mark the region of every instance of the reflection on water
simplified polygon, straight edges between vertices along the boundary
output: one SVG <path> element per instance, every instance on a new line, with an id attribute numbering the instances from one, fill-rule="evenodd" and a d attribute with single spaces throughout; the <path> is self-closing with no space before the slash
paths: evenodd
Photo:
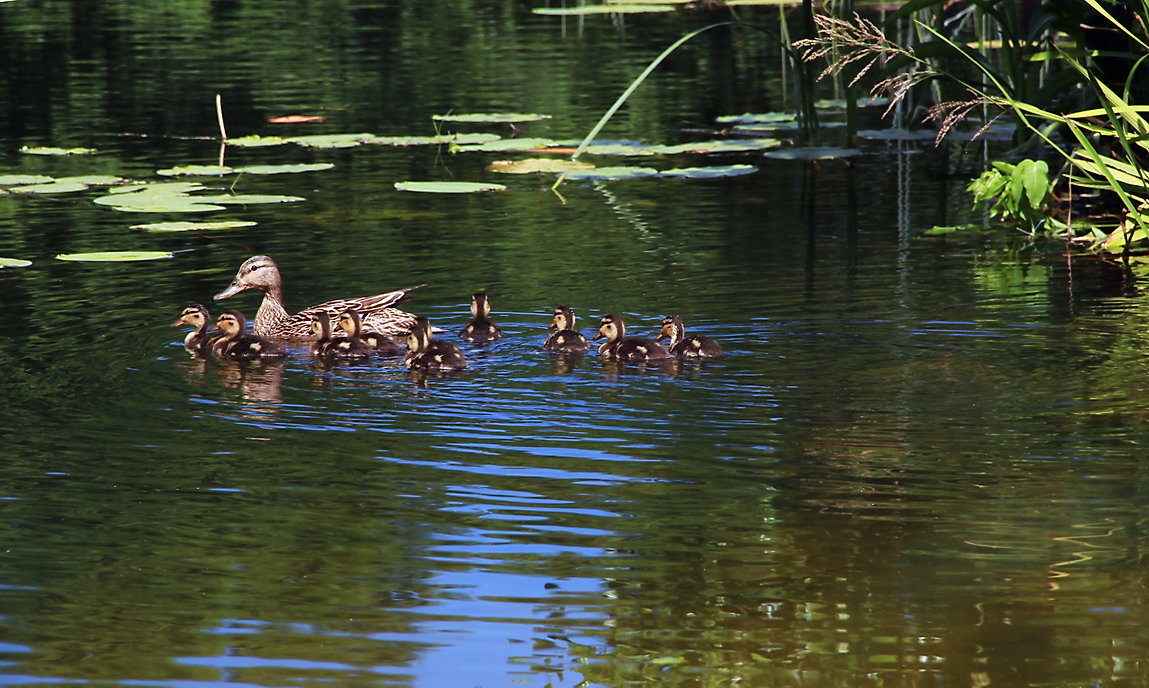
<path id="1" fill-rule="evenodd" d="M 422 148 L 228 150 L 229 162 L 333 162 L 329 172 L 226 180 L 235 191 L 301 195 L 304 203 L 221 212 L 260 223 L 247 231 L 155 234 L 127 231 L 139 219 L 90 203 L 95 194 L 36 199 L 0 194 L 0 254 L 36 258 L 32 268 L 0 271 L 0 448 L 0 505 L 4 505 L 0 675 L 13 684 L 322 686 L 327 685 L 493 686 L 782 685 L 850 686 L 1145 685 L 1145 496 L 1140 457 L 1149 391 L 1149 310 L 1100 264 L 977 236 L 919 237 L 918 228 L 966 220 L 965 172 L 946 150 L 909 155 L 876 148 L 847 166 L 731 156 L 760 170 L 740 179 L 564 183 L 564 205 L 538 176 L 506 180 L 506 193 L 460 198 L 396 193 L 401 179 L 489 179 L 489 158 Z M 186 3 L 153 16 L 109 1 L 82 12 L 2 2 L 0 32 L 26 82 L 0 81 L 14 107 L 0 133 L 11 144 L 99 144 L 100 157 L 43 160 L 0 151 L 5 172 L 150 174 L 158 167 L 215 160 L 215 142 L 117 136 L 121 131 L 214 132 L 211 96 L 223 85 L 233 128 L 269 134 L 268 114 L 326 112 L 325 131 L 428 132 L 430 113 L 485 108 L 555 113 L 528 133 L 576 138 L 690 19 L 581 23 L 576 41 L 548 18 L 460 3 L 398 3 L 292 16 L 267 3 Z M 289 275 L 288 307 L 427 282 L 408 306 L 453 333 L 467 321 L 470 293 L 489 291 L 506 337 L 487 346 L 462 345 L 471 365 L 457 374 L 408 371 L 396 357 L 322 365 L 296 345 L 285 362 L 190 359 L 167 323 L 184 303 L 206 301 L 249 254 L 270 253 Z M 730 76 L 727 65 L 774 65 L 775 57 L 713 34 L 643 85 L 611 136 L 672 139 L 719 107 L 730 113 L 774 107 L 786 89 L 776 75 Z M 542 349 L 555 303 L 571 304 L 587 324 L 603 313 L 621 312 L 636 335 L 651 336 L 672 312 L 727 351 L 722 360 L 631 365 Z M 178 250 L 176 259 L 147 264 L 63 264 L 55 253 L 112 248 Z M 179 43 L 187 59 L 172 57 L 171 26 L 211 41 Z M 251 312 L 259 295 L 242 294 L 235 306 Z"/>

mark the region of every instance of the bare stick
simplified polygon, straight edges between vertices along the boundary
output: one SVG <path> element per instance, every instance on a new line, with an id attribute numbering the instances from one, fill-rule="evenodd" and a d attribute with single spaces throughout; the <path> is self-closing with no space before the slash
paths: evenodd
<path id="1" fill-rule="evenodd" d="M 221 137 L 224 141 L 228 138 L 223 117 L 222 104 L 222 97 L 217 92 L 215 100 L 217 118 Z"/>

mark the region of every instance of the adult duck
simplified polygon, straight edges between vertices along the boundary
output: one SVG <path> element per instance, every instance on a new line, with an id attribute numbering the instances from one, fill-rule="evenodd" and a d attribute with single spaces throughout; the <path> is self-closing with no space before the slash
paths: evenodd
<path id="1" fill-rule="evenodd" d="M 404 357 L 403 364 L 411 369 L 448 371 L 465 369 L 467 365 L 466 359 L 460 349 L 453 344 L 444 340 L 432 338 L 432 328 L 427 318 L 418 317 L 408 334 L 408 350 Z"/>
<path id="2" fill-rule="evenodd" d="M 543 347 L 552 351 L 581 352 L 587 350 L 590 345 L 584 335 L 575 329 L 575 322 L 576 318 L 572 309 L 568 306 L 560 305 L 554 309 L 553 321 L 547 330 L 554 329 L 543 343 Z"/>
<path id="3" fill-rule="evenodd" d="M 672 358 L 671 354 L 663 347 L 652 339 L 638 337 L 626 337 L 626 327 L 619 315 L 611 314 L 601 317 L 599 331 L 592 339 L 597 340 L 605 337 L 608 340 L 599 347 L 599 354 L 608 359 L 630 362 L 642 362 L 650 360 L 660 360 Z"/>
<path id="4" fill-rule="evenodd" d="M 249 289 L 255 289 L 263 292 L 263 299 L 254 319 L 253 331 L 255 335 L 269 339 L 311 341 L 316 337 L 311 326 L 311 315 L 319 310 L 327 312 L 330 318 L 337 318 L 343 311 L 354 310 L 363 314 L 363 329 L 390 334 L 399 334 L 408 331 L 414 322 L 415 316 L 392 306 L 402 300 L 408 292 L 423 285 L 414 286 L 366 297 L 340 299 L 313 306 L 294 314 L 289 313 L 283 304 L 282 278 L 277 264 L 269 256 L 259 255 L 247 259 L 239 268 L 231 284 L 213 298 L 217 301 L 223 300 Z"/>
<path id="5" fill-rule="evenodd" d="M 669 352 L 677 358 L 716 358 L 724 355 L 720 345 L 714 340 L 706 336 L 687 335 L 682 320 L 679 316 L 667 316 L 662 321 L 660 332 L 655 341 L 670 339 Z"/>
<path id="6" fill-rule="evenodd" d="M 479 343 L 492 341 L 502 337 L 501 329 L 489 318 L 491 310 L 487 294 L 483 292 L 477 292 L 472 295 L 470 310 L 473 318 L 459 333 L 460 338 Z"/>
<path id="7" fill-rule="evenodd" d="M 257 335 L 246 332 L 246 320 L 243 314 L 236 310 L 226 310 L 217 318 L 217 326 L 222 333 L 212 344 L 211 350 L 219 358 L 242 359 L 282 358 L 287 354 L 280 345 Z"/>
<path id="8" fill-rule="evenodd" d="M 210 351 L 212 342 L 218 337 L 220 333 L 209 331 L 210 314 L 202 304 L 190 304 L 184 308 L 179 319 L 172 323 L 171 327 L 191 326 L 193 330 L 186 335 L 183 342 L 186 350 L 190 353 L 197 355 Z"/>

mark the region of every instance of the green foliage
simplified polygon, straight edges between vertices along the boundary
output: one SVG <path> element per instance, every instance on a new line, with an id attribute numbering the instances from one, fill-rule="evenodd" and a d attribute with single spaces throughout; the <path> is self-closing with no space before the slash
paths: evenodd
<path id="1" fill-rule="evenodd" d="M 973 194 L 975 207 L 987 202 L 994 202 L 989 211 L 995 218 L 1016 223 L 1028 233 L 1034 233 L 1046 222 L 1052 198 L 1052 186 L 1046 161 L 1026 159 L 1015 165 L 999 161 L 993 163 L 991 167 L 966 187 Z"/>

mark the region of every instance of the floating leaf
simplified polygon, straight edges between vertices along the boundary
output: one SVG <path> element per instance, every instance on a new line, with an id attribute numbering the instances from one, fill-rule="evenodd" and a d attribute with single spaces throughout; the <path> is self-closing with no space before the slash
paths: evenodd
<path id="1" fill-rule="evenodd" d="M 133 225 L 129 229 L 156 232 L 209 231 L 253 226 L 258 223 L 251 221 L 228 221 L 206 222 L 172 221 L 174 222 L 167 222 Z"/>
<path id="2" fill-rule="evenodd" d="M 862 138 L 877 140 L 920 141 L 933 141 L 936 137 L 938 132 L 931 130 L 881 129 L 883 130 L 858 130 L 857 135 Z"/>
<path id="3" fill-rule="evenodd" d="M 615 166 L 598 168 L 591 170 L 576 170 L 567 173 L 567 180 L 602 180 L 607 181 L 656 177 L 660 176 L 659 171 L 654 168 L 630 166 Z"/>
<path id="4" fill-rule="evenodd" d="M 700 167 L 679 168 L 662 171 L 660 176 L 667 177 L 678 177 L 692 179 L 702 179 L 727 177 L 747 175 L 756 172 L 758 168 L 753 165 L 740 164 L 735 165 Z"/>
<path id="5" fill-rule="evenodd" d="M 57 156 L 82 155 L 95 153 L 97 149 L 78 147 L 72 148 L 48 147 L 36 147 L 22 146 L 19 151 L 23 153 L 36 155 Z"/>
<path id="6" fill-rule="evenodd" d="M 77 176 L 60 177 L 56 181 L 64 182 L 66 181 L 82 183 L 88 186 L 108 186 L 122 183 L 128 181 L 122 177 L 107 175 L 81 175 Z"/>
<path id="7" fill-rule="evenodd" d="M 293 137 L 287 140 L 293 143 L 310 147 L 329 149 L 354 147 L 360 145 L 365 140 L 371 139 L 374 135 L 367 133 L 358 133 L 356 134 L 333 134 Z"/>
<path id="8" fill-rule="evenodd" d="M 182 194 L 207 188 L 202 183 L 196 182 L 148 182 L 116 187 L 109 190 L 109 194 L 115 195 L 145 193 L 164 194 Z M 95 202 L 100 203 L 99 198 Z"/>
<path id="9" fill-rule="evenodd" d="M 220 194 L 215 195 L 187 197 L 189 200 L 202 203 L 235 204 L 259 204 L 300 202 L 306 200 L 302 197 L 266 194 L 238 194 L 232 195 Z"/>
<path id="10" fill-rule="evenodd" d="M 189 165 L 157 170 L 156 173 L 162 176 L 220 176 L 230 174 L 234 172 L 233 168 L 227 166 L 211 165 Z"/>
<path id="11" fill-rule="evenodd" d="M 476 193 L 490 191 L 499 191 L 507 189 L 504 185 L 491 183 L 465 182 L 408 181 L 403 182 L 396 182 L 394 186 L 397 190 L 430 193 Z"/>
<path id="12" fill-rule="evenodd" d="M 447 115 L 432 115 L 432 119 L 438 121 L 460 123 L 515 123 L 535 121 L 550 119 L 552 115 L 538 114 L 512 113 L 475 113 L 471 114 Z"/>
<path id="13" fill-rule="evenodd" d="M 0 257 L 0 269 L 6 268 L 25 267 L 32 265 L 32 261 L 20 259 Z"/>
<path id="14" fill-rule="evenodd" d="M 798 160 L 812 160 L 835 159 L 863 154 L 861 150 L 853 149 L 826 147 L 794 147 L 779 150 L 767 151 L 762 154 L 766 157 L 777 159 Z"/>
<path id="15" fill-rule="evenodd" d="M 306 123 L 323 122 L 327 120 L 326 116 L 318 115 L 287 115 L 283 116 L 271 117 L 266 120 L 270 123 Z"/>
<path id="16" fill-rule="evenodd" d="M 234 172 L 254 174 L 271 174 L 294 173 L 322 171 L 331 169 L 336 166 L 331 163 L 298 163 L 294 164 L 262 165 L 254 165 L 234 168 Z"/>
<path id="17" fill-rule="evenodd" d="M 34 184 L 42 184 L 54 181 L 54 178 L 46 175 L 0 175 L 0 186 L 8 186 Z"/>
<path id="18" fill-rule="evenodd" d="M 261 147 L 282 145 L 291 142 L 291 140 L 280 136 L 267 136 L 251 135 L 237 138 L 230 138 L 226 140 L 227 144 L 243 147 Z"/>
<path id="19" fill-rule="evenodd" d="M 113 262 L 132 261 L 143 261 L 169 259 L 174 257 L 173 253 L 160 251 L 112 251 L 108 252 L 99 252 L 64 254 L 59 254 L 55 257 L 60 260 L 69 261 Z"/>
<path id="20" fill-rule="evenodd" d="M 796 124 L 798 120 L 797 114 L 788 112 L 772 112 L 768 113 L 745 113 L 738 115 L 730 115 L 720 116 L 716 118 L 716 122 L 722 124 L 767 125 L 781 125 Z"/>
<path id="21" fill-rule="evenodd" d="M 739 139 L 700 141 L 668 146 L 651 146 L 654 153 L 669 155 L 687 153 L 701 154 L 755 151 L 776 148 L 782 145 L 782 141 L 775 138 L 752 138 L 748 139 Z"/>
<path id="22" fill-rule="evenodd" d="M 622 5 L 590 5 L 567 8 L 534 8 L 532 12 L 539 15 L 555 16 L 578 15 L 611 14 L 620 13 L 642 13 L 671 12 L 677 9 L 675 5 L 653 4 L 624 4 Z"/>
<path id="23" fill-rule="evenodd" d="M 814 102 L 815 108 L 825 110 L 845 110 L 847 103 L 845 99 L 819 99 Z M 887 106 L 891 100 L 886 97 L 874 97 L 864 96 L 856 99 L 856 105 L 859 107 L 872 107 Z"/>
<path id="24" fill-rule="evenodd" d="M 492 162 L 488 167 L 490 171 L 508 174 L 553 173 L 575 170 L 593 169 L 595 166 L 591 163 L 554 158 L 530 158 L 516 161 L 502 160 Z"/>
<path id="25" fill-rule="evenodd" d="M 459 145 L 454 149 L 459 152 L 472 152 L 476 151 L 491 152 L 524 151 L 532 151 L 556 145 L 555 140 L 542 138 L 525 138 L 500 139 L 475 145 Z"/>
<path id="26" fill-rule="evenodd" d="M 80 182 L 57 180 L 50 183 L 15 186 L 10 191 L 14 193 L 41 194 L 68 193 L 82 191 L 88 189 L 87 185 Z"/>
<path id="27" fill-rule="evenodd" d="M 655 155 L 657 151 L 648 145 L 637 142 L 612 142 L 614 143 L 593 144 L 588 146 L 585 150 L 585 154 L 592 155 L 617 156 L 648 156 Z M 569 152 L 573 153 L 573 149 Z"/>
<path id="28" fill-rule="evenodd" d="M 364 144 L 401 146 L 422 145 L 461 145 L 480 144 L 500 140 L 500 136 L 489 133 L 460 133 L 458 134 L 444 134 L 429 136 L 372 136 L 363 140 Z"/>
<path id="29" fill-rule="evenodd" d="M 964 224 L 966 225 L 946 226 L 935 226 L 929 229 L 923 231 L 923 234 L 929 236 L 939 236 L 958 232 L 979 229 L 978 225 L 970 224 Z"/>

